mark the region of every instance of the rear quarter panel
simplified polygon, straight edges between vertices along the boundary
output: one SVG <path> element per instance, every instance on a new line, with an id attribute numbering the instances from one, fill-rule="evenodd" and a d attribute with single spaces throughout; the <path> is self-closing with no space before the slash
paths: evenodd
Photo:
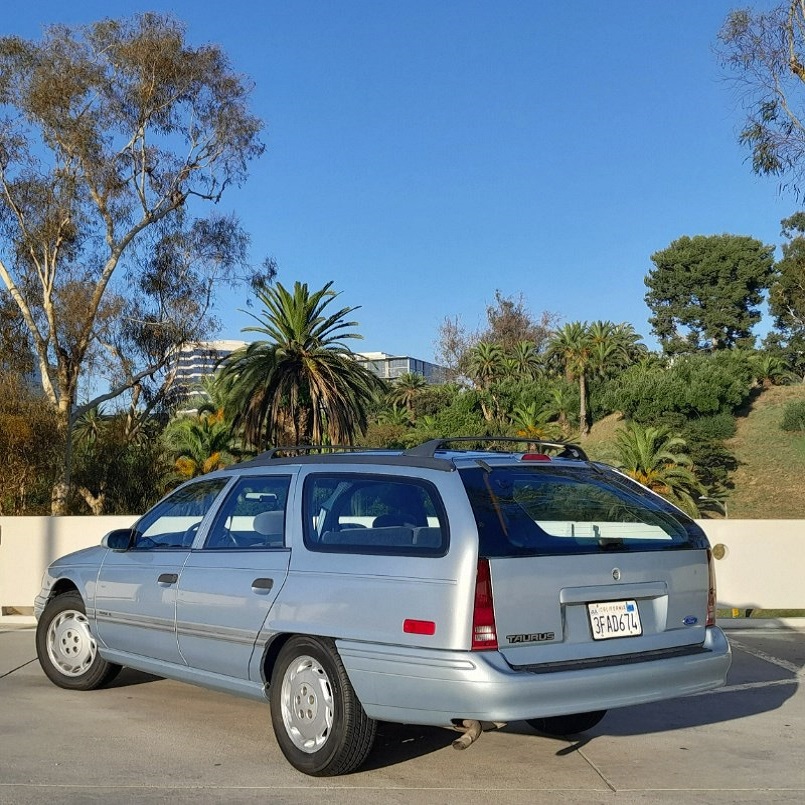
<path id="1" fill-rule="evenodd" d="M 449 522 L 449 550 L 441 558 L 314 551 L 304 545 L 301 511 L 301 492 L 305 477 L 311 470 L 300 475 L 293 504 L 295 515 L 289 519 L 288 540 L 292 548 L 288 578 L 266 624 L 270 631 L 310 634 L 382 644 L 446 649 L 468 648 L 477 557 L 477 529 L 458 473 L 418 470 L 416 474 L 436 484 L 446 510 Z M 432 621 L 435 625 L 434 635 L 409 634 L 402 630 L 405 619 Z M 383 473 L 406 475 L 405 469 L 383 468 Z M 343 468 L 348 473 L 356 468 Z"/>

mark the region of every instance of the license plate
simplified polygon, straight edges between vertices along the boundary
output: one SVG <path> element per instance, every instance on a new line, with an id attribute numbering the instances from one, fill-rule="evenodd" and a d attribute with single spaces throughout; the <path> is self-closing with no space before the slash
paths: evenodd
<path id="1" fill-rule="evenodd" d="M 635 600 L 627 600 L 625 601 L 611 601 L 587 604 L 593 639 L 599 640 L 642 635 L 642 627 L 638 609 Z"/>

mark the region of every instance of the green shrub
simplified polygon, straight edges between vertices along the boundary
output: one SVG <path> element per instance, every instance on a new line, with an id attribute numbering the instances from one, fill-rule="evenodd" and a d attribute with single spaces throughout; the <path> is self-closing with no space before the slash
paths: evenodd
<path id="1" fill-rule="evenodd" d="M 791 401 L 784 408 L 781 428 L 786 431 L 805 431 L 805 400 Z"/>

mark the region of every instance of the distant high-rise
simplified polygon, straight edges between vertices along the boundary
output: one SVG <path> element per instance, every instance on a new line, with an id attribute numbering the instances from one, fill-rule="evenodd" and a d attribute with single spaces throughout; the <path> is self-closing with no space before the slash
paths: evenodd
<path id="1" fill-rule="evenodd" d="M 193 410 L 204 399 L 199 387 L 202 379 L 214 375 L 221 360 L 236 350 L 246 345 L 246 342 L 238 340 L 219 340 L 215 341 L 196 342 L 184 344 L 178 352 L 174 378 L 174 388 L 183 401 L 182 408 L 186 410 Z"/>
<path id="2" fill-rule="evenodd" d="M 392 381 L 407 373 L 414 373 L 423 376 L 427 382 L 432 384 L 444 382 L 445 376 L 445 371 L 444 367 L 419 359 L 408 356 L 397 356 L 381 352 L 355 353 L 355 358 L 374 374 L 383 379 Z"/>

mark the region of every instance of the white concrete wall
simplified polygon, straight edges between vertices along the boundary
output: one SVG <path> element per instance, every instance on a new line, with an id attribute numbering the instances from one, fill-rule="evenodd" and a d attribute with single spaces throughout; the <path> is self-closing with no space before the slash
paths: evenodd
<path id="1" fill-rule="evenodd" d="M 716 563 L 719 606 L 723 608 L 805 609 L 805 521 L 783 520 L 706 520 L 700 521 L 713 545 L 722 544 L 725 548 L 725 557 Z M 137 518 L 133 515 L 97 517 L 0 517 L 0 606 L 5 613 L 12 609 L 28 611 L 38 590 L 43 572 L 50 561 L 66 553 L 97 544 L 109 530 L 130 526 Z"/>
<path id="2" fill-rule="evenodd" d="M 725 557 L 715 562 L 719 608 L 805 609 L 805 520 L 698 520 L 705 530 L 712 546 L 724 545 Z"/>
<path id="3" fill-rule="evenodd" d="M 44 570 L 52 560 L 67 553 L 98 544 L 106 533 L 116 528 L 124 528 L 133 524 L 138 517 L 131 515 L 119 516 L 81 517 L 0 517 L 0 608 L 0 614 L 9 614 L 9 608 L 25 612 L 33 606 L 33 598 L 38 592 Z"/>

